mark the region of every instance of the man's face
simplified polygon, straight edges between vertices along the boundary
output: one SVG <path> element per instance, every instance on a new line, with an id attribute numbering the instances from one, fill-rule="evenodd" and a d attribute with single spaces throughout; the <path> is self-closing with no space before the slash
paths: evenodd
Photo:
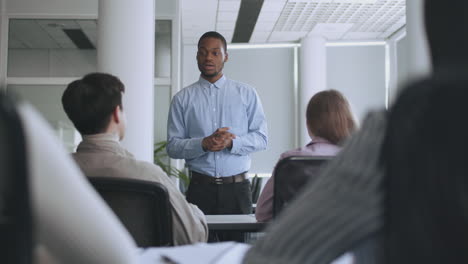
<path id="1" fill-rule="evenodd" d="M 197 59 L 198 67 L 202 75 L 207 78 L 213 78 L 217 76 L 222 72 L 224 65 L 228 58 L 228 56 L 224 49 L 223 43 L 220 39 L 208 37 L 203 39 L 200 43 L 197 54 Z"/>

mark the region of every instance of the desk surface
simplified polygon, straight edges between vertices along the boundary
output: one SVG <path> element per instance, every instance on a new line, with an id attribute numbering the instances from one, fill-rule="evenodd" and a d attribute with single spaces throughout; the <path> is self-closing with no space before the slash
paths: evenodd
<path id="1" fill-rule="evenodd" d="M 254 215 L 206 215 L 207 222 L 208 224 L 209 230 L 231 230 L 251 232 L 259 232 L 265 227 L 267 223 L 263 222 L 257 222 Z"/>

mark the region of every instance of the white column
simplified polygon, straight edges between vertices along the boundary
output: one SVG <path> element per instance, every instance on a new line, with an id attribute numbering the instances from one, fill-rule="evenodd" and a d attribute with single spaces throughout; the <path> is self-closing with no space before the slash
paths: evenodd
<path id="1" fill-rule="evenodd" d="M 423 77 L 431 72 L 432 69 L 430 61 L 428 45 L 424 25 L 424 0 L 406 0 L 406 22 L 408 46 L 408 55 L 407 60 L 409 81 Z"/>
<path id="2" fill-rule="evenodd" d="M 153 161 L 153 141 L 154 103 L 153 99 L 154 87 L 155 16 L 155 0 L 99 0 L 98 31 L 98 70 L 116 75 L 122 80 L 126 87 L 126 91 L 123 100 L 123 104 L 127 117 L 127 126 L 126 135 L 122 144 L 140 160 Z"/>
<path id="3" fill-rule="evenodd" d="M 300 72 L 299 107 L 299 142 L 302 147 L 310 141 L 310 139 L 307 130 L 305 115 L 308 102 L 313 95 L 318 92 L 326 89 L 326 64 L 326 40 L 321 36 L 311 35 L 301 40 L 300 57 Z"/>
<path id="4" fill-rule="evenodd" d="M 6 90 L 7 65 L 8 43 L 8 21 L 6 9 L 6 0 L 0 0 L 0 90 Z"/>
<path id="5" fill-rule="evenodd" d="M 172 40 L 172 55 L 171 86 L 171 99 L 177 92 L 181 90 L 181 80 L 182 50 L 182 33 L 181 20 L 182 15 L 181 0 L 175 0 L 176 12 L 175 19 L 171 22 L 173 23 Z M 183 170 L 185 165 L 185 160 L 181 159 L 170 159 L 170 165 L 180 170 Z M 177 186 L 179 186 L 179 178 L 173 178 Z"/>

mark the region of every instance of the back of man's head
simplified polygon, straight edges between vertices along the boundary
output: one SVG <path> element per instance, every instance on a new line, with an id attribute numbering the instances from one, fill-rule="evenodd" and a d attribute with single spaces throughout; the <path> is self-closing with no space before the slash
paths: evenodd
<path id="1" fill-rule="evenodd" d="M 125 90 L 123 83 L 116 77 L 112 75 L 104 73 L 91 73 L 78 80 L 74 81 L 68 85 L 62 97 L 62 105 L 67 115 L 79 132 L 84 135 L 103 133 L 108 126 L 113 112 L 118 105 L 122 110 L 122 94 Z"/>

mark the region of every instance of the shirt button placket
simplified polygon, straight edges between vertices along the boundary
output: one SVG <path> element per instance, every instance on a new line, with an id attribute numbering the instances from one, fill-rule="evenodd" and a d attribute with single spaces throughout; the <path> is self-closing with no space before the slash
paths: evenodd
<path id="1" fill-rule="evenodd" d="M 210 84 L 210 91 L 212 98 L 211 103 L 213 111 L 212 118 L 213 130 L 217 130 L 216 113 L 216 90 L 213 84 Z M 215 176 L 219 176 L 217 160 L 218 160 L 219 153 L 213 153 L 214 155 L 214 168 Z"/>

